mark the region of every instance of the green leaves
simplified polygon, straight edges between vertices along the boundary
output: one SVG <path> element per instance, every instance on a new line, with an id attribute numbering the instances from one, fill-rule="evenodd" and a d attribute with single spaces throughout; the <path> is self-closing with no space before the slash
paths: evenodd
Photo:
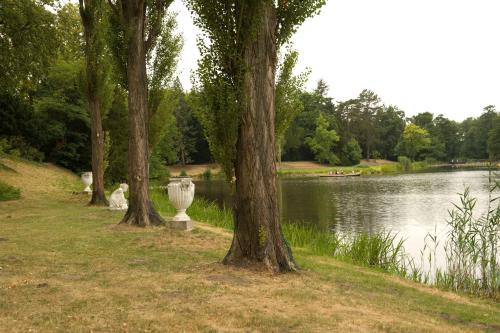
<path id="1" fill-rule="evenodd" d="M 0 73 L 2 73 L 2 80 L 0 80 L 0 92 L 17 93 L 35 90 L 41 78 L 43 78 L 51 62 L 57 51 L 58 40 L 55 27 L 55 20 L 56 16 L 45 8 L 45 3 L 41 1 L 27 0 L 3 0 L 0 6 Z"/>
<path id="2" fill-rule="evenodd" d="M 327 118 L 321 113 L 320 113 L 317 119 L 316 124 L 316 128 L 314 136 L 306 138 L 306 142 L 314 153 L 316 161 L 322 163 L 337 164 L 339 163 L 339 159 L 333 151 L 334 146 L 340 139 L 335 130 L 329 129 L 330 125 Z"/>
<path id="3" fill-rule="evenodd" d="M 400 141 L 398 149 L 400 154 L 408 156 L 410 159 L 414 160 L 418 154 L 425 149 L 429 148 L 432 142 L 428 131 L 414 124 L 410 123 L 405 128 Z"/>
<path id="4" fill-rule="evenodd" d="M 302 93 L 305 87 L 310 71 L 304 72 L 296 76 L 292 74 L 298 60 L 298 52 L 290 49 L 285 55 L 283 61 L 280 65 L 278 71 L 279 72 L 276 87 L 276 111 L 275 126 L 276 140 L 279 145 L 283 144 L 285 132 L 296 117 L 305 108 L 301 99 Z"/>
<path id="5" fill-rule="evenodd" d="M 278 0 L 276 10 L 278 23 L 276 28 L 277 44 L 278 46 L 287 43 L 299 27 L 306 19 L 315 15 L 319 14 L 321 7 L 326 4 L 326 0 Z"/>
<path id="6" fill-rule="evenodd" d="M 234 163 L 236 159 L 236 147 L 241 110 L 244 106 L 246 98 L 243 86 L 243 80 L 249 69 L 248 65 L 244 60 L 244 55 L 248 53 L 252 42 L 258 37 L 257 28 L 263 17 L 264 10 L 270 8 L 272 13 L 270 21 L 274 25 L 274 40 L 266 41 L 273 50 L 286 43 L 298 27 L 308 17 L 318 12 L 320 7 L 324 4 L 325 0 L 296 0 L 286 1 L 256 0 L 186 0 L 187 4 L 194 16 L 194 22 L 203 32 L 198 42 L 202 57 L 199 63 L 197 87 L 200 94 L 200 106 L 197 112 L 208 139 L 211 151 L 216 160 L 222 165 L 227 177 L 232 178 L 234 171 Z M 289 52 L 281 68 L 276 89 L 276 133 L 279 141 L 283 139 L 285 130 L 301 110 L 300 91 L 303 87 L 307 74 L 293 76 L 292 71 L 298 58 L 296 52 Z"/>

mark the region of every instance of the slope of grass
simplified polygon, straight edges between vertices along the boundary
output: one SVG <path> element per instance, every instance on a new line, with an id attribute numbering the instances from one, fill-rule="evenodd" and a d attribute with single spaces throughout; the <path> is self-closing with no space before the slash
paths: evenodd
<path id="1" fill-rule="evenodd" d="M 471 299 L 425 287 L 392 276 L 325 257 L 316 256 L 306 249 L 295 247 L 294 252 L 302 271 L 297 274 L 276 275 L 272 273 L 224 266 L 220 262 L 229 247 L 232 235 L 227 231 L 200 223 L 195 231 L 188 233 L 172 231 L 168 228 L 138 229 L 115 226 L 123 213 L 85 206 L 89 197 L 70 193 L 80 187 L 77 177 L 63 170 L 49 166 L 7 162 L 8 166 L 18 170 L 18 176 L 8 176 L 6 182 L 22 189 L 23 199 L 0 203 L 0 332 L 306 332 L 497 332 L 500 328 L 500 305 L 487 301 Z M 0 178 L 6 175 L 0 170 Z"/>

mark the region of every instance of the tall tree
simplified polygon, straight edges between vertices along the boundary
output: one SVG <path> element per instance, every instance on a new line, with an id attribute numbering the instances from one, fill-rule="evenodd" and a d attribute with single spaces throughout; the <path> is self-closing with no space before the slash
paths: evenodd
<path id="1" fill-rule="evenodd" d="M 201 42 L 202 58 L 199 71 L 200 79 L 208 106 L 207 111 L 201 119 L 207 129 L 206 133 L 215 158 L 221 162 L 227 175 L 236 177 L 234 206 L 235 226 L 233 241 L 223 263 L 238 265 L 250 263 L 266 266 L 275 271 L 288 271 L 298 269 L 281 231 L 277 200 L 275 149 L 275 82 L 278 48 L 289 40 L 296 29 L 304 20 L 318 11 L 325 0 L 257 0 L 253 1 L 233 0 L 187 0 L 188 4 L 196 14 L 195 23 L 202 28 L 211 45 Z"/>
<path id="2" fill-rule="evenodd" d="M 402 135 L 401 140 L 398 145 L 397 149 L 401 155 L 407 155 L 412 161 L 416 158 L 420 152 L 428 148 L 431 144 L 431 139 L 427 130 L 411 123 L 406 126 Z"/>
<path id="3" fill-rule="evenodd" d="M 444 147 L 445 157 L 448 161 L 455 158 L 459 156 L 460 148 L 460 136 L 459 125 L 454 121 L 450 120 L 446 118 L 440 114 L 434 120 L 434 129 L 430 132 L 431 136 L 435 137 L 442 143 Z"/>
<path id="4" fill-rule="evenodd" d="M 495 121 L 492 128 L 489 133 L 488 140 L 488 150 L 489 156 L 491 160 L 500 160 L 500 115 Z"/>
<path id="5" fill-rule="evenodd" d="M 46 74 L 57 51 L 57 43 L 55 23 L 56 16 L 48 9 L 53 1 L 47 0 L 2 0 L 0 7 L 0 72 L 2 76 L 0 83 L 0 93 L 6 92 L 10 94 L 25 94 L 31 97 L 40 81 Z"/>
<path id="6" fill-rule="evenodd" d="M 120 63 L 126 67 L 126 85 L 128 90 L 129 130 L 128 168 L 130 186 L 129 209 L 120 223 L 144 227 L 162 224 L 166 221 L 158 214 L 149 198 L 149 124 L 150 110 L 148 106 L 148 83 L 146 66 L 148 52 L 154 48 L 163 30 L 166 11 L 172 0 L 108 0 L 114 14 L 115 24 L 119 24 L 115 31 L 118 36 L 123 42 L 121 51 L 125 51 L 126 57 L 126 64 Z"/>
<path id="7" fill-rule="evenodd" d="M 91 120 L 92 172 L 93 176 L 92 197 L 89 205 L 108 205 L 104 190 L 104 135 L 102 121 L 102 117 L 111 104 L 112 85 L 110 83 L 110 66 L 108 52 L 105 46 L 105 30 L 107 22 L 105 11 L 105 0 L 79 0 L 79 6 L 80 14 L 84 30 L 86 70 L 86 94 Z"/>
<path id="8" fill-rule="evenodd" d="M 79 4 L 70 3 L 66 3 L 57 11 L 56 25 L 56 29 L 58 44 L 58 56 L 66 60 L 77 60 L 84 59 L 85 55 L 84 44 L 85 44 L 84 37 L 84 33 L 81 18 L 79 11 Z"/>
<path id="9" fill-rule="evenodd" d="M 275 131 L 278 154 L 278 161 L 281 161 L 282 147 L 284 144 L 286 131 L 297 116 L 303 111 L 304 107 L 301 97 L 306 82 L 309 74 L 309 70 L 298 75 L 293 75 L 293 71 L 298 61 L 298 52 L 293 50 L 288 50 L 285 55 L 278 69 L 276 88 L 276 118 Z"/>
<path id="10" fill-rule="evenodd" d="M 314 136 L 306 138 L 306 143 L 310 146 L 312 151 L 314 152 L 316 161 L 321 163 L 338 164 L 340 160 L 334 152 L 333 150 L 334 146 L 340 139 L 335 130 L 330 129 L 330 125 L 327 118 L 321 113 L 320 113 L 317 119 L 315 132 Z"/>
<path id="11" fill-rule="evenodd" d="M 381 99 L 372 91 L 365 89 L 360 94 L 357 99 L 358 103 L 355 114 L 356 130 L 356 136 L 363 149 L 363 154 L 366 159 L 370 159 L 374 152 L 373 150 L 378 139 L 378 134 L 376 123 L 376 116 L 382 109 Z"/>
<path id="12" fill-rule="evenodd" d="M 378 134 L 381 139 L 376 143 L 377 150 L 384 159 L 396 159 L 395 152 L 394 150 L 405 127 L 405 113 L 397 108 L 399 107 L 390 105 L 390 106 L 379 109 L 376 115 Z"/>
<path id="13" fill-rule="evenodd" d="M 314 159 L 314 154 L 305 142 L 305 138 L 313 136 L 315 132 L 317 119 L 320 113 L 324 113 L 329 119 L 333 116 L 335 109 L 332 98 L 327 96 L 328 90 L 328 86 L 323 80 L 319 80 L 317 86 L 313 92 L 301 92 L 300 101 L 303 106 L 303 110 L 295 118 L 294 122 L 287 129 L 284 140 L 286 144 L 284 151 L 284 158 L 290 160 L 310 160 Z M 277 122 L 280 116 L 277 108 Z M 279 87 L 277 87 L 277 93 L 279 93 Z"/>

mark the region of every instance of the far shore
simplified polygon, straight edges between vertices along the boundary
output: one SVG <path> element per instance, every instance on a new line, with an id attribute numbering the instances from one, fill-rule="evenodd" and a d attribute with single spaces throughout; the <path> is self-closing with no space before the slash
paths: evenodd
<path id="1" fill-rule="evenodd" d="M 388 174 L 401 172 L 398 162 L 381 159 L 374 159 L 366 160 L 360 160 L 359 165 L 351 166 L 335 166 L 319 163 L 312 161 L 289 161 L 277 163 L 278 173 L 281 176 L 292 177 L 297 176 L 302 177 L 315 176 L 337 171 L 346 173 L 355 172 L 359 172 L 363 175 L 380 174 Z M 221 173 L 221 167 L 217 164 L 214 163 L 210 164 L 195 164 L 182 166 L 180 165 L 168 166 L 169 171 L 172 176 L 178 176 L 184 171 L 187 175 L 195 177 L 202 177 L 209 169 L 211 175 L 216 175 Z M 444 168 L 472 169 L 477 168 L 487 168 L 490 163 L 484 162 L 472 162 L 451 164 L 447 163 L 427 164 L 423 162 L 416 162 L 416 167 L 414 171 L 420 171 Z M 500 161 L 493 164 L 500 169 Z"/>

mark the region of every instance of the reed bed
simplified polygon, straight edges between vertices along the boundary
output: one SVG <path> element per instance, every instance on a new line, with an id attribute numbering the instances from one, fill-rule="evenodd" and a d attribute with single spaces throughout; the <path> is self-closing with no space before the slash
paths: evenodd
<path id="1" fill-rule="evenodd" d="M 495 175 L 491 170 L 489 176 L 490 191 L 487 209 L 481 215 L 476 212 L 477 199 L 472 196 L 468 187 L 460 196 L 460 203 L 455 205 L 449 213 L 448 226 L 448 231 L 444 240 L 440 240 L 436 235 L 428 235 L 429 242 L 425 246 L 421 256 L 427 259 L 430 270 L 426 272 L 420 269 L 418 281 L 423 282 L 428 282 L 442 289 L 457 291 L 474 295 L 500 299 L 500 197 L 495 195 L 500 186 Z M 437 258 L 436 253 L 440 245 L 445 254 L 445 267 L 441 268 L 436 265 Z M 419 271 L 415 267 L 412 271 Z"/>

